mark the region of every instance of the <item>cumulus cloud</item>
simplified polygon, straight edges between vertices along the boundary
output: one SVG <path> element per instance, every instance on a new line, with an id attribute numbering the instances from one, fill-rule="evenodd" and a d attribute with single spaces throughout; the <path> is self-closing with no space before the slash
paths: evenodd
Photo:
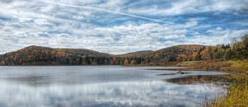
<path id="1" fill-rule="evenodd" d="M 248 16 L 245 14 L 247 9 L 246 4 L 248 4 L 246 0 L 204 0 L 200 1 L 196 0 L 181 0 L 170 2 L 172 1 L 128 0 L 110 0 L 106 1 L 96 0 L 86 0 L 82 1 L 74 0 L 5 0 L 0 2 L 0 53 L 3 53 L 11 51 L 31 45 L 39 45 L 52 47 L 83 48 L 93 49 L 104 52 L 116 53 L 116 54 L 141 50 L 153 50 L 179 44 L 214 44 L 225 43 L 224 41 L 230 41 L 234 38 L 238 38 L 247 32 L 248 28 L 247 21 Z"/>

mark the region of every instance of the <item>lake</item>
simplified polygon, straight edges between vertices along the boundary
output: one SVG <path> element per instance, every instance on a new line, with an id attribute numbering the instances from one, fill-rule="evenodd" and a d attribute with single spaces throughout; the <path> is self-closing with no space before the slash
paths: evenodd
<path id="1" fill-rule="evenodd" d="M 217 72 L 195 71 L 185 71 L 185 74 L 179 74 L 178 71 L 172 70 L 167 70 L 162 67 L 135 67 L 113 66 L 23 66 L 25 67 L 17 66 L 0 66 L 0 107 L 198 107 L 203 105 L 207 101 L 213 100 L 218 97 L 226 95 L 226 87 L 212 83 L 177 84 L 165 81 L 174 78 L 198 75 L 223 75 L 223 73 Z M 160 70 L 154 70 L 156 69 L 162 69 Z"/>

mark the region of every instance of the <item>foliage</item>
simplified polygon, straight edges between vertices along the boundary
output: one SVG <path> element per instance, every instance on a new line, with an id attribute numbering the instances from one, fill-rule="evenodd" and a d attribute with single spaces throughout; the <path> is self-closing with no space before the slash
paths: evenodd
<path id="1" fill-rule="evenodd" d="M 28 47 L 20 50 L 16 52 L 8 53 L 0 56 L 0 65 L 99 65 L 111 65 L 109 64 L 118 65 L 167 65 L 171 63 L 171 62 L 175 63 L 187 61 L 205 61 L 218 60 L 222 61 L 229 60 L 239 60 L 248 59 L 248 35 L 246 35 L 239 41 L 235 42 L 232 44 L 214 46 L 192 45 L 180 45 L 162 49 L 155 51 L 143 51 L 125 54 L 123 55 L 111 55 L 89 50 L 83 49 L 55 49 L 43 47 L 33 46 Z"/>
<path id="2" fill-rule="evenodd" d="M 240 41 L 237 41 L 232 44 L 221 45 L 213 46 L 192 45 L 180 45 L 167 48 L 152 52 L 144 54 L 140 53 L 130 53 L 127 55 L 117 56 L 119 57 L 115 58 L 120 60 L 118 61 L 122 63 L 120 64 L 131 65 L 136 64 L 147 65 L 165 65 L 170 62 L 174 62 L 195 61 L 206 61 L 217 60 L 221 61 L 232 60 L 241 60 L 248 59 L 248 35 L 246 35 L 242 37 Z M 119 64 L 121 63 L 116 63 Z"/>
<path id="3" fill-rule="evenodd" d="M 77 49 L 55 49 L 43 47 L 33 46 L 31 46 L 20 50 L 16 52 L 8 53 L 0 57 L 0 64 L 3 65 L 96 65 L 111 64 L 111 60 L 112 60 L 110 55 L 93 51 L 89 50 Z"/>

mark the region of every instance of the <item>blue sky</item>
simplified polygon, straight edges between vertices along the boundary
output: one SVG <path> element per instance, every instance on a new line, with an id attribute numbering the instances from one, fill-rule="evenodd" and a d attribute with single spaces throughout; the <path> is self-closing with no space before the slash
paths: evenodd
<path id="1" fill-rule="evenodd" d="M 248 0 L 0 0 L 0 53 L 3 53 L 16 50 L 31 45 L 36 45 L 60 48 L 84 48 L 116 54 L 144 50 L 154 50 L 180 44 L 196 44 L 213 45 L 225 43 L 229 43 L 234 39 L 238 39 L 248 32 Z"/>

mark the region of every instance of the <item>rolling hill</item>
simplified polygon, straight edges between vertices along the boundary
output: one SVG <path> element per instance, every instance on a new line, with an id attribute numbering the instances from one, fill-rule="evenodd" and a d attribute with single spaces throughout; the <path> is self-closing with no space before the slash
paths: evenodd
<path id="1" fill-rule="evenodd" d="M 245 38 L 244 41 L 238 42 L 232 46 L 228 45 L 209 46 L 199 45 L 179 45 L 161 49 L 154 51 L 141 51 L 130 53 L 119 55 L 114 55 L 108 54 L 86 49 L 79 49 L 57 48 L 53 48 L 37 46 L 31 46 L 12 52 L 0 55 L 0 65 L 165 65 L 171 62 L 195 61 L 204 60 L 223 60 L 236 58 L 247 58 L 246 51 L 244 51 L 247 47 L 239 44 L 245 44 Z M 242 53 L 243 57 L 239 57 Z"/>
<path id="2" fill-rule="evenodd" d="M 111 62 L 111 55 L 91 50 L 85 49 L 80 49 L 52 48 L 37 46 L 30 46 L 19 50 L 15 52 L 6 53 L 6 54 L 0 56 L 0 64 L 3 65 L 93 65 L 110 64 Z"/>

